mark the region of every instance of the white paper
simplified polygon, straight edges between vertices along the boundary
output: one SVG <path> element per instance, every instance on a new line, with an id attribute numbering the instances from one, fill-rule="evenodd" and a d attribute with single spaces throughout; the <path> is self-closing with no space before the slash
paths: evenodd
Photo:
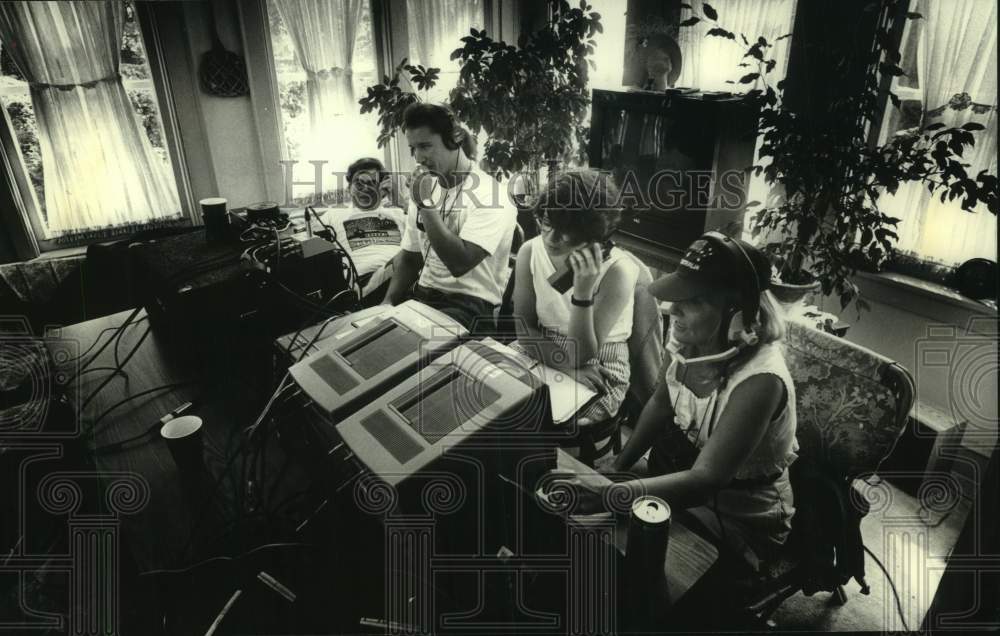
<path id="1" fill-rule="evenodd" d="M 553 369 L 530 357 L 502 344 L 490 338 L 486 338 L 481 342 L 512 358 L 549 387 L 550 400 L 552 410 L 553 422 L 557 424 L 565 422 L 571 418 L 579 411 L 581 407 L 597 396 L 597 393 L 578 382 L 566 372 L 559 370 Z"/>

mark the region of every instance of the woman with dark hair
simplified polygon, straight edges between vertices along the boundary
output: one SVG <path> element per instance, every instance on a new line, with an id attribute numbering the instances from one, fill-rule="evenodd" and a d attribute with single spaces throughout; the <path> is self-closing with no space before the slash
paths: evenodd
<path id="1" fill-rule="evenodd" d="M 603 395 L 577 416 L 583 420 L 604 421 L 616 414 L 625 396 L 629 380 L 629 357 L 627 341 L 631 334 L 634 292 L 639 270 L 626 253 L 617 248 L 610 249 L 605 259 L 605 242 L 620 221 L 619 192 L 608 174 L 590 170 L 560 172 L 551 179 L 535 204 L 535 213 L 541 234 L 526 242 L 518 251 L 513 298 L 519 341 L 532 343 L 524 352 L 541 357 L 541 361 L 551 367 L 569 371 L 583 384 Z M 556 289 L 547 281 L 564 262 L 572 269 L 572 287 L 564 292 Z"/>
<path id="2" fill-rule="evenodd" d="M 631 470 L 649 475 L 614 485 L 633 499 L 644 494 L 660 496 L 677 512 L 686 509 L 728 554 L 754 569 L 775 556 L 788 535 L 794 507 L 787 467 L 797 458 L 795 391 L 778 342 L 785 332 L 780 310 L 768 290 L 772 268 L 767 258 L 751 244 L 713 232 L 692 243 L 675 272 L 652 283 L 649 290 L 656 298 L 670 303 L 671 326 L 662 380 L 644 409 L 628 442 L 609 470 L 620 475 Z M 606 498 L 570 478 L 559 485 L 577 491 L 582 512 L 603 511 Z M 650 451 L 645 470 L 639 460 Z"/>

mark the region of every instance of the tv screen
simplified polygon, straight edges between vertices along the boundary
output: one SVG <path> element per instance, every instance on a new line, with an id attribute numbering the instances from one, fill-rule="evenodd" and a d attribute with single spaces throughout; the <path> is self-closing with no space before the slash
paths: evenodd
<path id="1" fill-rule="evenodd" d="M 752 162 L 756 133 L 755 118 L 742 97 L 718 99 L 698 93 L 688 95 L 649 91 L 616 91 L 594 90 L 593 95 L 589 153 L 590 166 L 611 172 L 622 191 L 623 201 L 629 213 L 619 229 L 623 233 L 674 251 L 681 251 L 708 229 L 722 229 L 731 234 L 740 228 L 725 225 L 742 219 L 745 203 L 746 172 Z"/>

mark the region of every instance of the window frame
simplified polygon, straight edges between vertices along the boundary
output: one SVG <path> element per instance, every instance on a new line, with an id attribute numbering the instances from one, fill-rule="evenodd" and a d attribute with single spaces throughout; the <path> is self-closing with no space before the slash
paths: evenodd
<path id="1" fill-rule="evenodd" d="M 28 178 L 25 164 L 9 115 L 3 107 L 3 124 L 0 128 L 0 147 L 3 157 L 4 182 L 0 192 L 0 202 L 4 203 L 0 219 L 1 226 L 9 229 L 16 257 L 22 260 L 37 258 L 49 252 L 82 247 L 115 240 L 119 237 L 44 238 L 45 229 L 42 223 L 40 207 L 35 190 Z M 171 161 L 172 171 L 183 218 L 178 225 L 197 224 L 196 209 L 190 182 L 171 91 L 164 65 L 160 38 L 154 15 L 143 2 L 135 2 L 136 18 L 142 37 L 163 129 L 165 145 Z"/>
<path id="2" fill-rule="evenodd" d="M 285 158 L 286 146 L 283 136 L 277 76 L 268 28 L 266 0 L 255 0 L 251 3 L 239 3 L 244 42 L 259 42 L 258 46 L 247 46 L 248 67 L 266 69 L 260 75 L 251 73 L 252 94 L 267 95 L 268 109 L 256 108 L 259 130 L 268 132 L 262 134 L 262 157 Z M 369 0 L 376 68 L 379 76 L 392 75 L 397 61 L 408 54 L 409 47 L 406 0 Z M 483 0 L 485 30 L 491 34 L 497 33 L 508 41 L 515 42 L 519 31 L 517 0 Z M 382 160 L 389 171 L 408 171 L 414 167 L 404 136 L 397 134 L 391 143 L 382 148 Z M 284 202 L 283 175 L 281 187 L 270 196 L 275 200 Z"/>
<path id="3" fill-rule="evenodd" d="M 918 98 L 924 108 L 922 87 L 919 79 L 916 87 L 899 87 L 900 76 L 882 77 L 881 87 L 882 94 L 878 120 L 873 121 L 868 131 L 868 146 L 874 148 L 888 140 L 890 133 L 887 125 L 891 120 L 893 106 L 888 94 L 890 89 L 902 101 Z M 883 271 L 901 274 L 918 280 L 940 285 L 947 286 L 949 282 L 934 272 L 944 269 L 957 269 L 958 265 L 945 264 L 928 255 L 904 252 L 897 247 L 897 256 L 903 254 L 904 261 L 889 260 L 883 267 Z M 909 0 L 895 5 L 895 13 L 890 13 L 886 16 L 890 23 L 890 36 L 894 47 L 903 55 L 911 54 L 916 55 L 916 51 L 902 51 L 902 47 L 908 40 L 911 29 L 915 27 L 915 21 L 906 18 L 906 13 L 915 9 L 915 0 Z"/>

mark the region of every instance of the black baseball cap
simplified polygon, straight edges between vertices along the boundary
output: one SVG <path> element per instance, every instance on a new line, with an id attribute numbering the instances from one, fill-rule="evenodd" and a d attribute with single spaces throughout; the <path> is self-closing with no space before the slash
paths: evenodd
<path id="1" fill-rule="evenodd" d="M 771 277 L 771 263 L 765 254 L 752 245 L 739 239 L 733 239 L 717 232 L 711 232 L 702 236 L 690 245 L 675 271 L 658 279 L 649 285 L 648 291 L 659 300 L 672 302 L 694 298 L 713 291 L 732 290 L 746 293 L 753 288 L 755 278 L 759 293 L 769 288 Z"/>

